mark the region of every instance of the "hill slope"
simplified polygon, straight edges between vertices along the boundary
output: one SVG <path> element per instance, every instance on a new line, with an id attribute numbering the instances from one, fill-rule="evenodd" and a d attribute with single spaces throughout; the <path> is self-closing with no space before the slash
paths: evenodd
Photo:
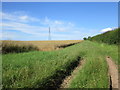
<path id="1" fill-rule="evenodd" d="M 118 35 L 119 32 L 118 32 L 120 29 L 119 27 L 118 29 L 117 29 L 103 33 L 90 38 L 91 41 L 104 42 L 102 43 L 113 44 L 118 44 L 120 40 L 118 37 L 119 33 Z"/>
<path id="2" fill-rule="evenodd" d="M 73 62 L 77 62 L 79 58 L 80 57 L 85 60 L 85 62 L 84 66 L 81 71 L 78 71 L 78 74 L 75 75 L 75 79 L 72 80 L 74 81 L 70 86 L 70 88 L 107 88 L 109 83 L 108 78 L 107 64 L 105 60 L 105 56 L 111 56 L 116 63 L 118 60 L 117 54 L 118 56 L 118 54 L 116 45 L 110 45 L 102 44 L 88 41 L 84 41 L 82 42 L 77 44 L 60 50 L 54 51 L 42 51 L 44 52 L 39 51 L 35 51 L 20 53 L 6 54 L 2 55 L 3 63 L 2 61 L 3 69 L 2 67 L 3 74 L 2 75 L 3 88 L 42 88 L 49 87 L 56 88 L 57 85 L 64 76 L 70 72 L 67 71 L 72 69 L 73 65 L 77 65 Z"/>

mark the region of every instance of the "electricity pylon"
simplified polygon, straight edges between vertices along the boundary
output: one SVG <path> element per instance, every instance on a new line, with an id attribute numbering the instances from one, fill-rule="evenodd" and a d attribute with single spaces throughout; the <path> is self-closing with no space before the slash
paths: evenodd
<path id="1" fill-rule="evenodd" d="M 49 33 L 48 40 L 51 40 L 51 35 L 50 26 L 49 28 Z"/>

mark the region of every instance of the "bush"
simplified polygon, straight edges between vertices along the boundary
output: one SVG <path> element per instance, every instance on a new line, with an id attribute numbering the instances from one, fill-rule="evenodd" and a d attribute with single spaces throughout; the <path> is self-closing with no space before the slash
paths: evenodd
<path id="1" fill-rule="evenodd" d="M 82 39 L 87 40 L 87 38 L 85 37 Z"/>

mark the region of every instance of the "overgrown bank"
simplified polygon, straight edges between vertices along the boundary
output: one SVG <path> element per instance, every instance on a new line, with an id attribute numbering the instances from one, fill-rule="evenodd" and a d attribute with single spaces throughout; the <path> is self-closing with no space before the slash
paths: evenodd
<path id="1" fill-rule="evenodd" d="M 117 62 L 118 60 L 118 47 L 115 45 L 109 45 L 101 43 L 95 43 L 89 42 L 89 45 L 86 44 L 84 47 L 81 48 L 86 52 L 86 55 L 84 57 L 86 61 L 86 62 L 83 68 L 81 69 L 83 70 L 79 70 L 79 71 L 75 78 L 71 81 L 70 88 L 108 88 L 109 86 L 108 68 L 108 66 L 106 62 L 106 56 L 111 56 L 116 63 L 119 63 Z"/>
<path id="2" fill-rule="evenodd" d="M 3 86 L 6 88 L 10 87 L 13 88 L 19 88 L 17 87 L 26 88 L 32 88 L 47 87 L 44 85 L 49 85 L 52 87 L 54 87 L 47 80 L 54 82 L 53 76 L 54 77 L 56 76 L 54 75 L 60 74 L 56 71 L 59 71 L 66 72 L 68 66 L 72 64 L 71 63 L 76 61 L 78 57 L 81 57 L 86 60 L 86 62 L 82 70 L 78 73 L 70 86 L 70 87 L 77 88 L 75 87 L 84 88 L 90 87 L 93 88 L 97 88 L 101 87 L 102 88 L 106 88 L 109 86 L 108 79 L 108 75 L 107 66 L 103 56 L 108 55 L 108 54 L 114 56 L 112 57 L 118 59 L 115 57 L 116 53 L 116 46 L 112 46 L 104 44 L 100 44 L 88 41 L 84 41 L 84 42 L 71 46 L 61 50 L 48 52 L 40 52 L 36 51 L 32 52 L 15 54 L 9 54 L 3 55 Z M 111 53 L 114 52 L 115 52 L 115 54 Z"/>
<path id="3" fill-rule="evenodd" d="M 120 32 L 120 28 L 110 31 L 97 35 L 90 38 L 89 40 L 94 41 L 101 42 L 101 43 L 114 44 L 118 44 L 116 45 L 120 44 L 120 37 L 119 39 Z"/>
<path id="4" fill-rule="evenodd" d="M 3 87 L 6 88 L 10 87 L 13 88 L 19 88 L 17 87 L 24 88 L 34 88 L 45 87 L 49 85 L 49 86 L 54 87 L 54 86 L 56 84 L 50 83 L 55 81 L 53 80 L 59 79 L 57 74 L 62 74 L 58 72 L 63 72 L 62 75 L 63 77 L 66 73 L 70 73 L 66 71 L 69 70 L 66 68 L 72 69 L 68 66 L 72 64 L 74 67 L 74 63 L 78 61 L 78 57 L 81 56 L 83 56 L 83 53 L 79 53 L 81 52 L 75 48 L 77 46 L 78 48 L 78 45 L 74 45 L 76 46 L 71 46 L 67 48 L 61 50 L 48 52 L 39 52 L 37 51 L 25 53 L 11 54 L 9 54 L 3 55 Z"/>

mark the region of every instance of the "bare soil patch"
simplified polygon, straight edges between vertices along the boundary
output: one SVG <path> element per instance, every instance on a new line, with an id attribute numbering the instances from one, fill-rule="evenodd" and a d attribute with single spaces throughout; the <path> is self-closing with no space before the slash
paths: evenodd
<path id="1" fill-rule="evenodd" d="M 114 63 L 110 57 L 106 57 L 106 61 L 107 61 L 109 67 L 109 71 L 110 81 L 110 87 L 113 88 L 118 88 L 118 68 L 116 64 Z"/>
<path id="2" fill-rule="evenodd" d="M 78 65 L 73 71 L 74 72 L 70 72 L 72 73 L 64 79 L 60 87 L 61 88 L 68 88 L 70 83 L 76 74 L 77 74 L 78 70 L 80 70 L 82 67 L 84 63 L 84 60 L 80 60 L 79 64 Z"/>

